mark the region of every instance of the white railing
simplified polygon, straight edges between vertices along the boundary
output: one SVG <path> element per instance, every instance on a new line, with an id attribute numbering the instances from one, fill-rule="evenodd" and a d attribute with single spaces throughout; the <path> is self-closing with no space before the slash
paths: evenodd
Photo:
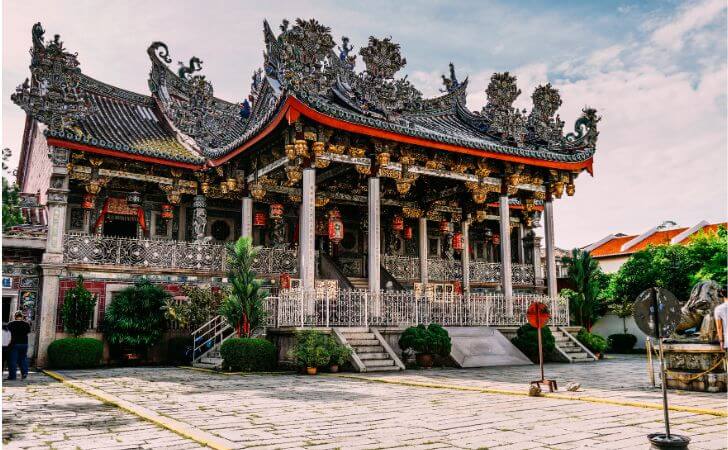
<path id="1" fill-rule="evenodd" d="M 550 325 L 569 325 L 568 301 L 559 297 L 553 298 L 541 295 L 523 294 L 514 294 L 510 300 L 499 294 L 463 294 L 442 293 L 420 296 L 411 291 L 371 293 L 363 290 L 331 292 L 315 292 L 296 290 L 280 291 L 278 297 L 268 297 L 267 308 L 269 314 L 268 326 L 327 327 L 407 326 L 423 323 L 438 323 L 445 326 L 519 326 L 527 322 L 526 312 L 531 303 L 538 301 L 548 304 L 551 316 Z"/>
<path id="2" fill-rule="evenodd" d="M 193 364 L 199 361 L 204 355 L 213 350 L 217 350 L 223 341 L 234 334 L 232 329 L 227 322 L 222 316 L 216 316 L 192 332 L 193 342 Z"/>

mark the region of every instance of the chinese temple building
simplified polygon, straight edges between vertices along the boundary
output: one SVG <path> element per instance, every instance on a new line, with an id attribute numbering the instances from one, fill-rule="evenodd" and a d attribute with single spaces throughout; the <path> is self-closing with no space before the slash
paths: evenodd
<path id="1" fill-rule="evenodd" d="M 58 312 L 65 293 L 80 273 L 99 298 L 94 328 L 103 320 L 104 307 L 116 292 L 143 275 L 175 293 L 183 283 L 225 284 L 225 243 L 247 235 L 260 247 L 255 269 L 271 288 L 269 326 L 393 325 L 426 320 L 420 303 L 440 299 L 439 306 L 427 305 L 427 313 L 462 325 L 519 324 L 524 320 L 523 299 L 537 297 L 553 299 L 555 323 L 568 324 L 568 309 L 556 300 L 553 201 L 574 195 L 576 178 L 585 170 L 591 174 L 599 119 L 594 109 L 587 108 L 569 131 L 556 113 L 562 102 L 558 92 L 549 83 L 534 89 L 530 112 L 512 106 L 521 93 L 512 74 L 494 73 L 487 88 L 487 105 L 479 112 L 466 108 L 467 79 L 459 79 L 452 63 L 444 76 L 441 95 L 428 99 L 399 72 L 407 64 L 396 42 L 372 37 L 356 51 L 346 36 L 337 44 L 329 28 L 313 20 L 297 20 L 274 30 L 265 21 L 263 66 L 253 73 L 249 96 L 229 101 L 214 97 L 213 82 L 202 75 L 202 59 L 195 57 L 173 70 L 171 51 L 162 41 L 150 44 L 149 93 L 137 93 L 103 83 L 82 73 L 78 57 L 57 36 L 48 40 L 40 23 L 32 26 L 31 75 L 11 97 L 28 114 L 17 178 L 23 193 L 38 193 L 47 229 L 36 305 L 37 357 L 42 366 L 47 345 L 63 332 Z M 533 230 L 545 226 L 546 265 L 542 270 L 540 239 Z M 485 310 L 472 307 L 478 298 L 489 300 Z"/>

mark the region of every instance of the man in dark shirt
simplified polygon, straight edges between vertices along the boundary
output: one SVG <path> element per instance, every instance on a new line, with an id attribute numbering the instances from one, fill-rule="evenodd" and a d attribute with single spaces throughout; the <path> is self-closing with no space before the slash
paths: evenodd
<path id="1" fill-rule="evenodd" d="M 25 321 L 22 311 L 17 311 L 14 316 L 14 320 L 9 323 L 8 328 L 11 334 L 11 343 L 8 380 L 15 380 L 17 375 L 17 367 L 20 366 L 22 380 L 26 378 L 28 374 L 28 361 L 27 357 L 28 343 L 28 334 L 32 331 L 29 323 Z"/>

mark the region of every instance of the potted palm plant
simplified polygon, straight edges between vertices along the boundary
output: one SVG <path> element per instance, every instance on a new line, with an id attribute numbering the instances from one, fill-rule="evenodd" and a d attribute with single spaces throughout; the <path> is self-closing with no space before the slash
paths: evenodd
<path id="1" fill-rule="evenodd" d="M 331 355 L 327 336 L 321 332 L 310 330 L 297 333 L 296 338 L 296 344 L 292 350 L 292 354 L 298 365 L 310 375 L 315 375 L 319 367 L 329 364 Z"/>
<path id="2" fill-rule="evenodd" d="M 333 338 L 329 336 L 329 352 L 330 354 L 329 369 L 331 373 L 335 373 L 339 372 L 340 366 L 346 363 L 352 353 L 352 349 L 347 345 L 343 345 L 339 343 Z"/>
<path id="3" fill-rule="evenodd" d="M 422 324 L 415 327 L 410 327 L 404 331 L 399 340 L 399 346 L 404 351 L 415 351 L 417 364 L 421 367 L 430 369 L 433 365 L 433 357 L 436 355 L 445 357 L 449 355 L 451 350 L 451 340 L 448 333 L 444 328 L 437 324 L 433 323 L 426 327 Z"/>

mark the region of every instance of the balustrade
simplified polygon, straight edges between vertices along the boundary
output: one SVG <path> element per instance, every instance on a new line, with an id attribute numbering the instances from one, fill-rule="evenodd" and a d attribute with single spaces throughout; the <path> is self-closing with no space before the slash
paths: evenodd
<path id="1" fill-rule="evenodd" d="M 420 277 L 420 266 L 418 257 L 382 255 L 382 264 L 396 279 L 404 281 L 417 281 Z M 430 280 L 444 282 L 462 279 L 462 262 L 455 259 L 451 260 L 440 258 L 428 258 L 428 274 Z M 471 283 L 499 283 L 501 279 L 501 264 L 475 260 L 470 262 L 469 266 Z M 517 285 L 533 285 L 542 280 L 536 280 L 533 266 L 526 264 L 512 264 L 512 282 Z"/>

